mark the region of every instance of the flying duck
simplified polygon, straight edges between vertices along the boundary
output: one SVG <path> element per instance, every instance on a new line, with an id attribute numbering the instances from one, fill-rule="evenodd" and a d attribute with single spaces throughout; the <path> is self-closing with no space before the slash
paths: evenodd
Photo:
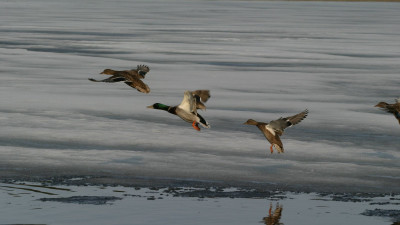
<path id="1" fill-rule="evenodd" d="M 380 102 L 374 107 L 378 107 L 385 111 L 389 113 L 392 113 L 398 121 L 400 125 L 400 98 L 399 98 L 395 100 L 397 102 L 393 104 L 389 104 L 385 102 Z"/>
<path id="2" fill-rule="evenodd" d="M 266 138 L 271 144 L 270 149 L 272 155 L 273 152 L 273 147 L 275 147 L 278 152 L 279 153 L 283 153 L 284 151 L 283 145 L 280 139 L 280 136 L 284 134 L 283 133 L 285 128 L 290 127 L 297 124 L 305 118 L 306 118 L 308 114 L 308 110 L 306 108 L 306 110 L 300 113 L 290 117 L 282 118 L 282 117 L 276 120 L 270 121 L 269 123 L 259 122 L 256 121 L 252 119 L 247 120 L 244 124 L 251 125 L 255 125 L 259 128 Z"/>
<path id="3" fill-rule="evenodd" d="M 138 65 L 136 69 L 120 71 L 118 71 L 110 69 L 106 69 L 102 72 L 99 74 L 111 75 L 113 75 L 112 76 L 106 79 L 100 80 L 96 80 L 92 78 L 89 78 L 90 81 L 97 82 L 102 82 L 113 83 L 123 81 L 128 85 L 136 89 L 140 92 L 145 93 L 149 93 L 150 89 L 147 84 L 146 84 L 140 79 L 144 79 L 146 74 L 150 71 L 149 67 L 145 65 Z"/>
<path id="4" fill-rule="evenodd" d="M 268 216 L 263 218 L 263 222 L 267 225 L 283 225 L 283 223 L 280 223 L 280 221 L 282 214 L 283 206 L 278 203 L 276 205 L 275 211 L 272 210 L 273 206 L 272 207 L 272 203 L 270 203 L 270 207 L 268 212 Z"/>
<path id="5" fill-rule="evenodd" d="M 205 128 L 210 128 L 209 124 L 201 115 L 197 113 L 197 108 L 196 97 L 194 97 L 194 93 L 197 91 L 192 92 L 190 91 L 185 91 L 184 96 L 182 101 L 179 105 L 175 106 L 170 106 L 159 103 L 156 103 L 147 107 L 148 108 L 163 110 L 175 115 L 176 115 L 182 119 L 187 122 L 192 123 L 193 128 L 198 131 L 200 131 L 200 129 L 199 124 L 200 124 Z"/>

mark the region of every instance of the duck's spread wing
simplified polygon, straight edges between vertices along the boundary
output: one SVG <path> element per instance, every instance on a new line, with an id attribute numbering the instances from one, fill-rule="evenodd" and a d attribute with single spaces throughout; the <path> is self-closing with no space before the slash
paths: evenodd
<path id="1" fill-rule="evenodd" d="M 193 94 L 194 95 L 199 97 L 202 102 L 207 102 L 207 101 L 210 97 L 210 91 L 208 90 L 196 90 L 192 92 Z"/>
<path id="2" fill-rule="evenodd" d="M 133 88 L 137 89 L 140 92 L 145 93 L 149 93 L 150 91 L 150 90 L 149 86 L 139 79 L 137 78 L 132 78 L 125 82 L 125 83 Z"/>
<path id="3" fill-rule="evenodd" d="M 206 110 L 206 106 L 204 105 L 200 99 L 201 98 L 197 95 L 193 95 L 193 99 L 194 98 L 196 103 L 196 107 L 197 109 Z"/>
<path id="4" fill-rule="evenodd" d="M 308 114 L 308 110 L 305 110 L 305 111 L 290 117 L 282 118 L 282 117 L 276 120 L 270 121 L 268 125 L 271 129 L 275 129 L 274 130 L 278 135 L 279 136 L 283 135 L 284 129 L 286 129 L 286 128 L 294 125 L 297 124 L 305 118 L 306 118 Z"/>
<path id="5" fill-rule="evenodd" d="M 185 90 L 183 99 L 182 101 L 178 107 L 185 111 L 189 113 L 193 113 L 197 114 L 196 107 L 196 101 L 193 95 L 190 91 L 186 91 Z"/>
<path id="6" fill-rule="evenodd" d="M 150 70 L 150 68 L 146 65 L 138 65 L 137 68 L 137 73 L 142 76 L 143 76 L 144 79 L 144 77 Z"/>
<path id="7" fill-rule="evenodd" d="M 303 119 L 307 117 L 308 113 L 308 110 L 307 109 L 302 112 L 293 116 L 285 118 L 282 119 L 284 119 L 291 123 L 291 125 L 289 126 L 295 125 L 302 121 Z"/>

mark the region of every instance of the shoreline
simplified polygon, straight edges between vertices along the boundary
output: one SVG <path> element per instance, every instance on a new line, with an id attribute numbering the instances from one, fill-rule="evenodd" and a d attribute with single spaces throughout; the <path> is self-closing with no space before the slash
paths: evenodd
<path id="1" fill-rule="evenodd" d="M 48 195 L 53 195 L 52 193 L 35 190 L 38 189 L 70 191 L 69 187 L 98 187 L 103 189 L 106 188 L 124 188 L 138 190 L 147 189 L 154 193 L 158 192 L 167 194 L 173 197 L 204 198 L 228 198 L 259 199 L 280 200 L 287 199 L 287 194 L 311 194 L 319 196 L 316 200 L 327 198 L 331 201 L 346 202 L 369 202 L 374 198 L 381 198 L 390 197 L 391 200 L 400 200 L 400 193 L 389 193 L 345 192 L 329 192 L 307 191 L 278 190 L 256 187 L 246 187 L 222 186 L 208 185 L 197 183 L 183 183 L 171 185 L 148 185 L 140 184 L 130 185 L 95 183 L 87 183 L 85 178 L 71 178 L 67 181 L 53 183 L 36 181 L 4 180 L 0 179 L 0 187 L 13 188 L 5 185 L 17 185 L 17 189 L 42 193 Z M 379 206 L 383 204 L 375 204 Z"/>
<path id="2" fill-rule="evenodd" d="M 231 188 L 238 188 L 243 190 L 252 191 L 258 195 L 259 192 L 263 193 L 282 192 L 305 193 L 316 193 L 324 195 L 329 194 L 339 195 L 348 194 L 371 196 L 394 195 L 400 195 L 400 192 L 383 190 L 381 188 L 350 186 L 346 187 L 339 185 L 331 185 L 321 184 L 305 186 L 303 185 L 296 185 L 272 183 L 249 182 L 227 181 L 197 180 L 189 179 L 167 178 L 135 177 L 119 176 L 105 176 L 83 175 L 39 176 L 18 176 L 0 177 L 0 183 L 32 182 L 39 183 L 50 186 L 56 185 L 77 186 L 104 186 L 111 187 L 118 186 L 136 188 L 151 188 L 155 189 L 168 188 L 178 188 L 182 187 L 195 188 L 203 188 L 207 189 L 214 188 L 218 189 Z"/>

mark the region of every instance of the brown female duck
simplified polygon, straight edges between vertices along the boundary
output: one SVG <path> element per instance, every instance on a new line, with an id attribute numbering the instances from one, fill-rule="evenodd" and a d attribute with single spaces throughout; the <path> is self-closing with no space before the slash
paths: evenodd
<path id="1" fill-rule="evenodd" d="M 290 117 L 282 118 L 282 117 L 276 120 L 270 121 L 269 123 L 259 122 L 256 121 L 252 119 L 247 120 L 244 124 L 251 125 L 255 125 L 259 128 L 266 138 L 271 144 L 270 149 L 272 155 L 274 146 L 277 149 L 278 153 L 283 153 L 284 151 L 283 145 L 280 139 L 280 136 L 284 134 L 283 133 L 285 128 L 290 127 L 297 124 L 305 118 L 306 118 L 308 114 L 308 110 L 306 108 L 306 110 L 300 113 Z"/>
<path id="2" fill-rule="evenodd" d="M 393 114 L 400 124 L 400 98 L 399 98 L 395 100 L 397 102 L 393 104 L 389 104 L 385 102 L 380 102 L 374 107 L 378 107 L 383 110 L 389 113 Z"/>
<path id="3" fill-rule="evenodd" d="M 102 72 L 99 74 L 111 75 L 113 75 L 112 76 L 106 79 L 100 80 L 96 80 L 92 78 L 89 78 L 90 81 L 97 82 L 102 82 L 113 83 L 123 81 L 128 85 L 138 90 L 139 92 L 148 93 L 150 92 L 150 89 L 147 84 L 146 84 L 140 79 L 144 79 L 146 74 L 150 71 L 149 67 L 145 65 L 138 65 L 136 69 L 120 71 L 118 71 L 110 69 L 106 69 Z"/>

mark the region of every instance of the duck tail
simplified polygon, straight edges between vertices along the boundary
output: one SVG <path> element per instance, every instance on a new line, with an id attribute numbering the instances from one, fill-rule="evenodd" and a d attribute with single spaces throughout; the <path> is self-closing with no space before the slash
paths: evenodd
<path id="1" fill-rule="evenodd" d="M 208 122 L 199 114 L 197 114 L 198 117 L 200 121 L 198 122 L 205 128 L 210 128 L 210 126 Z"/>
<path id="2" fill-rule="evenodd" d="M 284 153 L 284 149 L 282 145 L 282 147 L 277 144 L 274 144 L 274 146 L 276 149 L 278 153 Z"/>

